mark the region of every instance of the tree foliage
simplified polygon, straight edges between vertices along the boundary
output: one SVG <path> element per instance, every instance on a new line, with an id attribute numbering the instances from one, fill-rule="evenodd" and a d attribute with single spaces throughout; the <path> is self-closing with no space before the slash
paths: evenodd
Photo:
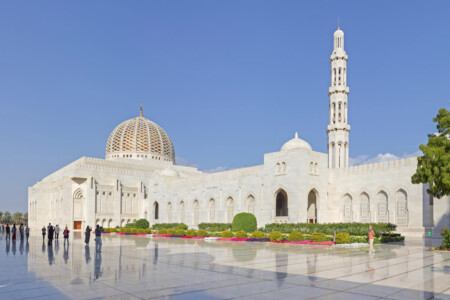
<path id="1" fill-rule="evenodd" d="M 434 197 L 439 198 L 450 194 L 450 115 L 450 111 L 444 108 L 440 108 L 438 115 L 433 120 L 437 125 L 438 133 L 428 135 L 428 144 L 418 146 L 423 153 L 423 155 L 418 157 L 417 169 L 415 174 L 412 177 L 412 183 L 430 183 L 430 188 L 426 191 Z"/>

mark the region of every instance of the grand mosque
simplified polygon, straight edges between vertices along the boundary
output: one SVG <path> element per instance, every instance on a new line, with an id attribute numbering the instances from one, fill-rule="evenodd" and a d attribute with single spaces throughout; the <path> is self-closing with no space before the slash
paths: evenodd
<path id="1" fill-rule="evenodd" d="M 231 222 L 235 214 L 242 212 L 251 212 L 257 217 L 258 227 L 268 223 L 392 222 L 398 225 L 398 230 L 406 235 L 423 236 L 426 231 L 449 223 L 450 203 L 448 198 L 434 199 L 426 193 L 427 185 L 411 184 L 411 176 L 415 171 L 417 163 L 416 157 L 387 162 L 349 167 L 349 143 L 347 67 L 348 57 L 344 49 L 344 32 L 339 29 L 334 33 L 333 48 L 330 58 L 331 68 L 331 83 L 328 89 L 329 101 L 329 123 L 326 128 L 328 153 L 315 152 L 311 146 L 296 135 L 285 143 L 278 152 L 264 154 L 264 164 L 255 166 L 216 173 L 204 173 L 193 167 L 176 165 L 175 152 L 171 139 L 161 127 L 142 115 L 142 108 L 139 116 L 119 124 L 112 132 L 107 140 L 105 159 L 82 157 L 48 176 L 29 188 L 28 195 L 29 225 L 33 228 L 40 228 L 48 223 L 66 225 L 73 230 L 81 230 L 88 225 L 99 224 L 104 227 L 117 227 L 145 217 L 151 224 L 183 222 L 193 229 L 201 222 Z"/>

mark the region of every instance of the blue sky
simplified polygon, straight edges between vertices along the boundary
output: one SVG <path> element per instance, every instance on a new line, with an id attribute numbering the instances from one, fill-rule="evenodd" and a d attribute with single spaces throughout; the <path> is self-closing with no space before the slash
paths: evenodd
<path id="1" fill-rule="evenodd" d="M 317 151 L 326 152 L 326 127 L 328 120 L 329 57 L 338 18 L 345 33 L 345 47 L 349 57 L 348 66 L 350 142 L 350 156 L 358 162 L 403 156 L 416 152 L 419 144 L 426 142 L 426 134 L 435 130 L 432 118 L 440 107 L 449 107 L 448 88 L 450 64 L 450 1 L 208 1 L 3 1 L 0 5 L 0 167 L 0 211 L 26 211 L 27 188 L 50 173 L 83 156 L 103 158 L 107 138 L 117 124 L 138 115 L 140 100 L 144 101 L 144 115 L 164 128 L 173 141 L 178 161 L 198 166 L 200 170 L 228 169 L 263 164 L 263 153 L 276 151 L 297 132 Z"/>

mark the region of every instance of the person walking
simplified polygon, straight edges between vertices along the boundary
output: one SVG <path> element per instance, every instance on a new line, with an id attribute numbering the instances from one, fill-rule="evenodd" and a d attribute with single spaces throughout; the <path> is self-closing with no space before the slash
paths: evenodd
<path id="1" fill-rule="evenodd" d="M 92 230 L 92 228 L 88 226 L 87 225 L 85 232 L 85 244 L 88 245 L 90 240 L 90 234 Z"/>
<path id="2" fill-rule="evenodd" d="M 45 226 L 43 226 L 42 231 L 43 241 L 44 241 L 46 234 L 46 230 Z"/>
<path id="3" fill-rule="evenodd" d="M 371 225 L 369 225 L 368 239 L 369 243 L 369 253 L 375 253 L 374 247 L 373 246 L 375 234 L 373 230 Z"/>
<path id="4" fill-rule="evenodd" d="M 15 241 L 16 239 L 16 227 L 14 223 L 13 226 L 11 230 L 12 232 L 12 240 Z"/>
<path id="5" fill-rule="evenodd" d="M 30 227 L 29 229 L 28 224 L 25 229 L 25 233 L 27 241 L 27 243 L 29 239 Z"/>
<path id="6" fill-rule="evenodd" d="M 10 239 L 11 238 L 10 233 L 10 228 L 8 224 L 6 224 L 6 229 L 5 227 L 6 233 L 6 239 Z"/>
<path id="7" fill-rule="evenodd" d="M 19 227 L 20 239 L 23 240 L 24 240 L 24 227 L 22 222 Z"/>
<path id="8" fill-rule="evenodd" d="M 66 226 L 63 232 L 64 241 L 64 245 L 66 244 L 66 240 L 68 245 L 69 245 L 69 235 L 70 231 L 69 231 L 67 226 Z"/>
<path id="9" fill-rule="evenodd" d="M 53 241 L 54 235 L 54 227 L 50 225 L 48 231 L 48 245 L 51 246 Z"/>
<path id="10" fill-rule="evenodd" d="M 58 240 L 59 238 L 60 228 L 58 224 L 55 226 L 55 239 Z"/>
<path id="11" fill-rule="evenodd" d="M 99 225 L 97 225 L 95 231 L 95 236 L 96 250 L 97 252 L 101 252 L 102 244 L 101 234 L 101 230 Z"/>

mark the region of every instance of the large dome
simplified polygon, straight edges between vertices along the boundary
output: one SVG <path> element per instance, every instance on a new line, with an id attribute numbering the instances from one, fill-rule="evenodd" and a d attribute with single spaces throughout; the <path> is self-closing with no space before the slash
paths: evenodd
<path id="1" fill-rule="evenodd" d="M 141 116 L 126 121 L 117 126 L 110 135 L 106 147 L 106 159 L 127 158 L 142 160 L 152 159 L 151 160 L 167 161 L 175 163 L 175 151 L 171 140 L 164 130 L 157 124 L 145 118 Z"/>

